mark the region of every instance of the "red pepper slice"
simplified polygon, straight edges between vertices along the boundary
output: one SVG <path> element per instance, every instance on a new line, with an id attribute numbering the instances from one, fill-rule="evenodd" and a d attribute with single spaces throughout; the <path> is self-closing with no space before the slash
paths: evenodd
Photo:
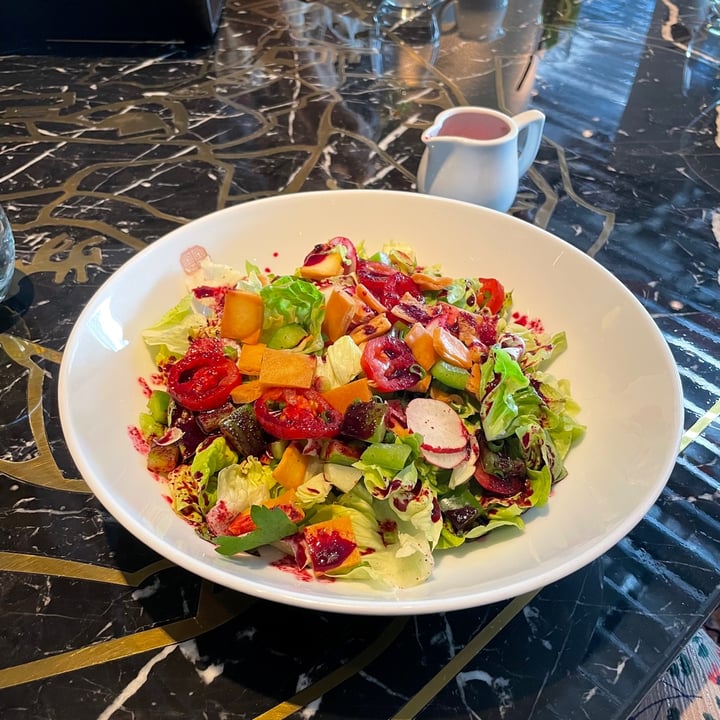
<path id="1" fill-rule="evenodd" d="M 196 346 L 192 346 L 189 352 L 171 367 L 168 374 L 167 391 L 176 402 L 192 411 L 203 411 L 218 408 L 228 400 L 231 390 L 241 383 L 241 374 L 235 363 L 224 355 L 220 345 L 209 342 L 202 342 Z"/>
<path id="2" fill-rule="evenodd" d="M 479 307 L 486 307 L 493 314 L 497 314 L 501 310 L 504 303 L 505 295 L 505 290 L 502 284 L 496 278 L 478 278 L 480 284 L 480 288 L 477 294 L 477 299 Z"/>
<path id="3" fill-rule="evenodd" d="M 424 374 L 414 357 L 411 350 L 405 342 L 395 336 L 385 335 L 370 340 L 366 343 L 360 360 L 362 369 L 375 386 L 382 392 L 392 392 L 410 388 L 423 378 Z"/>
<path id="4" fill-rule="evenodd" d="M 343 415 L 329 404 L 321 394 L 311 389 L 284 388 L 276 387 L 264 392 L 254 403 L 254 410 L 259 423 L 265 431 L 276 438 L 291 440 L 332 437 L 339 433 Z"/>

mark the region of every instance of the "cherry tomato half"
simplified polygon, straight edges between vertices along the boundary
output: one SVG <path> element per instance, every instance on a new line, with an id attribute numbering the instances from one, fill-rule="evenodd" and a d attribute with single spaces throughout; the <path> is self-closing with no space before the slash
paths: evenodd
<path id="1" fill-rule="evenodd" d="M 488 308 L 492 314 L 497 314 L 502 308 L 505 297 L 505 291 L 503 286 L 496 278 L 478 278 L 480 284 L 480 288 L 477 294 L 478 306 Z"/>
<path id="2" fill-rule="evenodd" d="M 400 299 L 405 293 L 410 293 L 416 300 L 423 300 L 422 292 L 416 283 L 407 275 L 391 267 L 375 261 L 361 261 L 358 266 L 357 273 L 359 281 L 389 310 L 398 303 Z"/>
<path id="3" fill-rule="evenodd" d="M 254 410 L 259 423 L 265 431 L 276 438 L 290 440 L 332 437 L 339 432 L 342 420 L 342 414 L 330 405 L 320 393 L 310 389 L 283 388 L 275 387 L 264 392 L 254 403 Z"/>
<path id="4" fill-rule="evenodd" d="M 227 401 L 231 390 L 241 383 L 241 375 L 235 363 L 224 355 L 220 347 L 210 343 L 204 343 L 190 349 L 188 353 L 171 367 L 168 374 L 167 389 L 171 397 L 182 406 L 193 411 L 203 411 L 218 408 Z"/>
<path id="5" fill-rule="evenodd" d="M 423 373 L 407 344 L 397 337 L 385 335 L 369 340 L 364 347 L 361 359 L 361 366 L 368 378 L 382 392 L 390 392 L 408 389 L 422 379 Z"/>

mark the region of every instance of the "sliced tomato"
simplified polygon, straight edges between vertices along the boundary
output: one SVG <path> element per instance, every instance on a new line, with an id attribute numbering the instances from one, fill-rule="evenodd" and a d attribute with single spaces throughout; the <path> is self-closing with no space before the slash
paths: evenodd
<path id="1" fill-rule="evenodd" d="M 422 292 L 416 283 L 406 274 L 387 265 L 373 261 L 363 261 L 358 264 L 357 274 L 359 281 L 389 310 L 396 305 L 405 293 L 409 293 L 418 300 L 423 300 Z"/>
<path id="2" fill-rule="evenodd" d="M 361 366 L 370 381 L 382 392 L 392 392 L 410 388 L 423 378 L 424 372 L 417 362 L 411 350 L 404 341 L 394 336 L 386 335 L 369 340 L 365 345 L 361 358 Z"/>
<path id="3" fill-rule="evenodd" d="M 499 313 L 503 306 L 505 297 L 505 290 L 502 284 L 496 278 L 478 278 L 480 284 L 480 288 L 477 294 L 478 307 L 486 307 L 493 314 Z"/>
<path id="4" fill-rule="evenodd" d="M 311 389 L 282 388 L 276 387 L 265 391 L 254 403 L 255 414 L 262 428 L 268 433 L 276 438 L 290 440 L 333 437 L 339 432 L 342 420 L 342 414 L 329 404 L 321 394 Z"/>
<path id="5" fill-rule="evenodd" d="M 204 411 L 218 408 L 228 400 L 231 390 L 241 383 L 241 375 L 237 365 L 223 354 L 221 343 L 206 339 L 193 344 L 188 353 L 171 367 L 168 374 L 167 391 L 174 400 L 182 406 L 193 411 Z"/>

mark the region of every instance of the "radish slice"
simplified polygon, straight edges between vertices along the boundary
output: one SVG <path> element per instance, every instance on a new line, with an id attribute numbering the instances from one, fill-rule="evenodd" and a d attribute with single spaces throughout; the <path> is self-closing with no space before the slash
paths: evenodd
<path id="1" fill-rule="evenodd" d="M 426 461 L 431 464 L 441 468 L 447 469 L 456 468 L 466 461 L 469 455 L 469 448 L 465 448 L 460 451 L 452 452 L 437 453 L 426 450 L 421 445 L 421 451 Z"/>
<path id="2" fill-rule="evenodd" d="M 447 454 L 464 453 L 468 440 L 467 433 L 460 417 L 450 406 L 442 401 L 430 398 L 415 398 L 407 405 L 406 412 L 407 425 L 410 432 L 422 435 L 423 442 L 422 446 L 424 451 L 436 454 Z"/>
<path id="3" fill-rule="evenodd" d="M 184 431 L 177 427 L 171 427 L 160 437 L 155 440 L 155 444 L 159 446 L 168 446 L 180 440 L 185 435 Z"/>
<path id="4" fill-rule="evenodd" d="M 467 443 L 467 439 L 464 444 L 460 446 L 452 448 L 442 447 L 434 447 L 425 443 L 421 443 L 421 449 L 426 450 L 433 453 L 443 454 L 454 453 L 464 450 Z"/>
<path id="5" fill-rule="evenodd" d="M 449 484 L 451 490 L 467 482 L 473 475 L 480 455 L 479 450 L 479 445 L 475 436 L 471 435 L 469 439 L 469 452 L 467 458 L 453 468 Z"/>
<path id="6" fill-rule="evenodd" d="M 194 245 L 182 252 L 180 256 L 180 264 L 185 273 L 189 275 L 194 273 L 200 269 L 202 261 L 208 256 L 207 250 L 203 247 L 198 245 Z"/>

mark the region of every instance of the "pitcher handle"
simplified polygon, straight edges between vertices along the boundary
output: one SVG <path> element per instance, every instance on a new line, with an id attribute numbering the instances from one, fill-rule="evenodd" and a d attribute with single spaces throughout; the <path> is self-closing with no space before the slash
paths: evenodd
<path id="1" fill-rule="evenodd" d="M 519 134 L 525 130 L 525 138 L 518 159 L 518 172 L 520 178 L 528 171 L 536 156 L 539 150 L 543 132 L 545 120 L 545 115 L 537 110 L 534 109 L 525 111 L 514 116 L 513 120 L 517 126 Z"/>

